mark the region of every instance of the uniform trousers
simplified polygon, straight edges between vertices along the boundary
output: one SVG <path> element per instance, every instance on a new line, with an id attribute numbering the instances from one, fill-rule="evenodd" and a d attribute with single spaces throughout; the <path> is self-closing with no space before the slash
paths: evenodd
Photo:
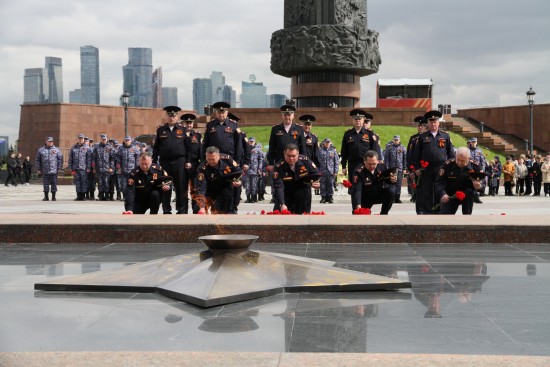
<path id="1" fill-rule="evenodd" d="M 79 193 L 84 193 L 88 191 L 88 183 L 87 174 L 86 170 L 76 170 L 76 172 L 74 176 L 74 183 L 76 187 L 76 192 Z"/>
<path id="2" fill-rule="evenodd" d="M 57 192 L 57 174 L 44 174 L 42 175 L 43 187 L 43 191 L 46 193 L 51 191 L 53 194 L 53 192 Z"/>
<path id="3" fill-rule="evenodd" d="M 376 189 L 363 189 L 361 197 L 361 207 L 371 209 L 374 204 L 382 204 L 380 215 L 387 215 L 393 204 L 395 199 L 395 185 L 389 185 L 388 187 Z"/>
<path id="4" fill-rule="evenodd" d="M 440 214 L 449 214 L 454 215 L 457 211 L 459 206 L 462 206 L 462 215 L 471 215 L 473 210 L 474 200 L 475 191 L 467 188 L 466 190 L 462 190 L 467 196 L 461 201 L 455 198 L 449 200 L 449 202 L 440 204 Z"/>
<path id="5" fill-rule="evenodd" d="M 180 158 L 168 159 L 160 159 L 160 164 L 161 166 L 173 180 L 173 185 L 176 196 L 176 210 L 178 214 L 187 214 L 188 212 L 187 182 L 185 166 L 185 157 L 178 157 Z M 166 207 L 162 206 L 165 213 L 171 212 L 171 206 L 169 203 Z"/>
<path id="6" fill-rule="evenodd" d="M 418 185 L 417 184 L 416 199 L 416 210 L 417 214 L 435 214 L 432 209 L 435 205 L 434 190 L 434 182 L 436 178 L 439 171 L 440 165 L 435 166 L 429 166 L 422 170 Z"/>

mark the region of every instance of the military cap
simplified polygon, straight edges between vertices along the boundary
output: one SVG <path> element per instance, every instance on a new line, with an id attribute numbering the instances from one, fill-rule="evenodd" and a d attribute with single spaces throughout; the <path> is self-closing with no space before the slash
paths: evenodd
<path id="1" fill-rule="evenodd" d="M 84 136 L 85 141 L 89 141 L 90 139 L 89 138 L 85 136 L 85 138 Z"/>
<path id="2" fill-rule="evenodd" d="M 323 143 L 330 142 L 331 142 L 331 139 L 329 138 L 325 138 L 323 141 Z"/>
<path id="3" fill-rule="evenodd" d="M 251 137 L 247 140 L 255 142 L 255 138 L 253 137 Z"/>
<path id="4" fill-rule="evenodd" d="M 101 139 L 107 139 L 107 135 L 106 134 L 102 134 L 100 135 Z"/>
<path id="5" fill-rule="evenodd" d="M 119 145 L 120 144 L 118 140 L 114 139 L 113 142 L 115 145 Z"/>
<path id="6" fill-rule="evenodd" d="M 400 140 L 400 136 L 398 135 L 394 135 L 393 138 L 393 140 Z"/>
<path id="7" fill-rule="evenodd" d="M 414 118 L 414 122 L 418 124 L 419 125 L 425 124 L 427 122 L 424 117 L 425 116 L 417 116 Z"/>
<path id="8" fill-rule="evenodd" d="M 312 115 L 303 115 L 299 117 L 299 120 L 303 122 L 304 124 L 309 125 L 317 119 Z"/>
<path id="9" fill-rule="evenodd" d="M 124 140 L 132 140 L 131 136 L 128 135 L 124 137 Z"/>
<path id="10" fill-rule="evenodd" d="M 477 138 L 476 137 L 472 137 L 467 141 L 470 142 L 477 142 Z"/>
<path id="11" fill-rule="evenodd" d="M 436 110 L 431 110 L 433 111 L 426 112 L 424 116 L 425 119 L 427 120 L 434 119 L 438 119 L 442 117 L 442 116 L 441 112 Z"/>
<path id="12" fill-rule="evenodd" d="M 79 133 L 78 138 L 85 138 L 85 135 L 84 134 L 80 134 Z"/>
<path id="13" fill-rule="evenodd" d="M 227 110 L 231 107 L 229 103 L 221 101 L 213 104 L 212 107 L 217 110 L 222 111 L 222 112 Z"/>
<path id="14" fill-rule="evenodd" d="M 232 120 L 236 122 L 239 122 L 240 120 L 240 118 L 235 115 L 231 113 L 228 113 L 228 117 L 231 121 Z"/>
<path id="15" fill-rule="evenodd" d="M 196 115 L 189 113 L 187 113 L 180 116 L 180 120 L 186 122 L 192 122 L 196 119 Z"/>
<path id="16" fill-rule="evenodd" d="M 170 116 L 176 116 L 177 114 L 177 112 L 181 111 L 181 108 L 177 106 L 167 106 L 162 109 Z"/>
<path id="17" fill-rule="evenodd" d="M 366 119 L 367 120 L 372 120 L 373 118 L 374 117 L 370 114 L 361 109 L 354 109 L 350 112 L 350 116 L 355 117 L 361 117 Z"/>
<path id="18" fill-rule="evenodd" d="M 46 140 L 48 142 L 53 142 L 54 141 L 53 137 L 47 137 Z"/>
<path id="19" fill-rule="evenodd" d="M 296 110 L 296 108 L 294 106 L 290 105 L 284 105 L 280 107 L 280 110 L 283 112 L 295 112 Z"/>

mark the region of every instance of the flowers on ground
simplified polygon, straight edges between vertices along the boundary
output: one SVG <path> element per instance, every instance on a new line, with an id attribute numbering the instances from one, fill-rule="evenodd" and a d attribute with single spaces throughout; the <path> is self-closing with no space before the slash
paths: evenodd
<path id="1" fill-rule="evenodd" d="M 355 208 L 353 212 L 354 215 L 371 215 L 371 210 L 368 208 Z"/>

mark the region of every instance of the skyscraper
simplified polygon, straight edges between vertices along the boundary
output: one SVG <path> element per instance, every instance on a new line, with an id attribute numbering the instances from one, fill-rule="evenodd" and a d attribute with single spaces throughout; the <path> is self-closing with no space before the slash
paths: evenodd
<path id="1" fill-rule="evenodd" d="M 82 89 L 74 89 L 76 90 L 69 91 L 69 103 L 83 103 L 82 100 Z"/>
<path id="2" fill-rule="evenodd" d="M 160 67 L 153 71 L 152 78 L 153 101 L 153 108 L 162 108 L 166 105 L 163 101 L 163 86 L 162 88 L 163 79 L 162 68 Z"/>
<path id="3" fill-rule="evenodd" d="M 201 114 L 204 113 L 204 106 L 213 104 L 212 97 L 212 83 L 211 79 L 207 78 L 197 78 L 193 80 L 193 109 Z"/>
<path id="4" fill-rule="evenodd" d="M 131 96 L 129 100 L 129 105 L 136 107 L 146 107 L 153 108 L 152 71 L 152 48 L 129 48 L 128 51 L 129 57 L 129 61 L 127 65 L 123 66 L 123 89 L 129 92 Z"/>
<path id="5" fill-rule="evenodd" d="M 286 104 L 286 100 L 289 98 L 285 95 L 279 94 L 273 94 L 269 96 L 270 101 L 269 106 L 271 108 L 278 108 Z"/>
<path id="6" fill-rule="evenodd" d="M 210 78 L 212 86 L 212 102 L 216 103 L 214 102 L 222 101 L 223 93 L 223 87 L 225 84 L 225 78 L 221 72 L 216 71 L 212 71 Z"/>
<path id="7" fill-rule="evenodd" d="M 236 107 L 236 102 L 237 104 L 236 97 L 236 92 L 232 87 L 228 85 L 224 85 L 222 89 L 221 97 L 218 101 L 223 101 L 229 103 L 232 107 Z"/>
<path id="8" fill-rule="evenodd" d="M 268 101 L 266 92 L 266 88 L 263 83 L 253 82 L 244 82 L 243 80 L 242 84 L 241 105 L 240 107 L 245 108 L 264 108 L 268 107 Z"/>
<path id="9" fill-rule="evenodd" d="M 177 87 L 162 87 L 162 96 L 163 106 L 161 107 L 170 106 L 177 106 L 178 104 Z"/>
<path id="10" fill-rule="evenodd" d="M 100 104 L 100 89 L 99 66 L 99 49 L 93 46 L 89 45 L 80 47 L 81 73 L 81 103 L 86 104 Z"/>
<path id="11" fill-rule="evenodd" d="M 47 75 L 44 79 L 45 69 L 41 68 L 31 68 L 25 69 L 24 80 L 24 104 L 37 103 L 45 103 L 47 98 L 44 93 L 45 85 L 47 90 L 48 85 L 47 80 Z"/>
<path id="12" fill-rule="evenodd" d="M 63 90 L 62 67 L 62 59 L 55 57 L 45 57 L 45 69 L 47 70 L 48 80 L 48 103 L 63 103 Z"/>

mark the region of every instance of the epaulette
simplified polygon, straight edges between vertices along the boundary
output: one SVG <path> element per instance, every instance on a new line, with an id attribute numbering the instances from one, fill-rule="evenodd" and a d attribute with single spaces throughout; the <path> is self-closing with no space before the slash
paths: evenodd
<path id="1" fill-rule="evenodd" d="M 360 172 L 362 172 L 365 167 L 366 166 L 362 165 L 358 168 L 357 167 L 355 171 Z"/>
<path id="2" fill-rule="evenodd" d="M 452 159 L 448 159 L 445 163 L 445 164 L 449 164 L 455 161 L 455 158 L 450 158 Z"/>
<path id="3" fill-rule="evenodd" d="M 310 134 L 316 137 L 319 137 L 314 133 L 312 133 Z"/>
<path id="4" fill-rule="evenodd" d="M 153 164 L 152 163 L 151 168 L 159 169 L 159 166 L 157 164 Z"/>
<path id="5" fill-rule="evenodd" d="M 304 155 L 299 155 L 298 158 L 300 160 L 307 161 L 308 159 L 308 157 Z"/>
<path id="6" fill-rule="evenodd" d="M 230 156 L 226 154 L 220 154 L 220 158 L 223 159 L 232 159 L 231 156 Z"/>
<path id="7" fill-rule="evenodd" d="M 285 161 L 281 161 L 279 162 L 274 166 L 279 167 L 285 162 Z"/>

